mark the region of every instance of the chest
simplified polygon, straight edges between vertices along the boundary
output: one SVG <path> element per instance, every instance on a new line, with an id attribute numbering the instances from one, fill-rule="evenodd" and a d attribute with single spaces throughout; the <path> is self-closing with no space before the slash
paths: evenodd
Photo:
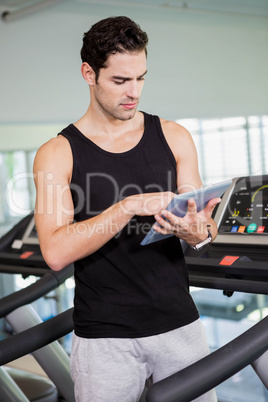
<path id="1" fill-rule="evenodd" d="M 80 207 L 84 217 L 94 216 L 119 201 L 131 195 L 154 192 L 171 191 L 176 191 L 176 170 L 165 152 L 160 154 L 150 149 L 141 149 L 134 152 L 128 152 L 124 154 L 114 155 L 98 152 L 83 152 L 76 161 L 74 165 L 73 178 L 71 185 L 75 207 Z"/>

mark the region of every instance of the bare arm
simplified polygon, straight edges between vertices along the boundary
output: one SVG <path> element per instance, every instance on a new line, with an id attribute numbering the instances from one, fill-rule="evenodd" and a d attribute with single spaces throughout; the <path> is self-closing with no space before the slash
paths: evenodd
<path id="1" fill-rule="evenodd" d="M 68 141 L 62 137 L 57 137 L 42 146 L 37 153 L 34 164 L 34 173 L 36 189 L 36 196 L 35 219 L 41 249 L 44 259 L 53 270 L 59 270 L 76 260 L 83 258 L 99 249 L 118 233 L 129 221 L 135 215 L 154 215 L 167 206 L 175 194 L 168 192 L 164 193 L 140 194 L 129 197 L 117 203 L 98 215 L 82 222 L 73 223 L 74 209 L 71 193 L 69 186 L 72 172 L 72 155 Z"/>
<path id="2" fill-rule="evenodd" d="M 164 234 L 172 233 L 184 240 L 191 245 L 195 245 L 204 240 L 208 235 L 208 226 L 214 240 L 217 234 L 217 227 L 214 221 L 211 217 L 214 207 L 220 202 L 220 198 L 216 198 L 209 201 L 205 209 L 197 213 L 196 205 L 194 200 L 188 200 L 188 211 L 185 217 L 179 218 L 165 210 L 155 216 L 156 219 L 161 226 L 155 226 L 155 230 Z M 162 121 L 162 127 L 166 138 L 169 145 L 172 150 L 176 160 L 177 166 L 177 184 L 179 193 L 183 193 L 203 187 L 202 182 L 199 174 L 197 152 L 191 136 L 187 130 L 181 126 L 173 122 Z M 164 215 L 168 222 L 161 217 Z"/>

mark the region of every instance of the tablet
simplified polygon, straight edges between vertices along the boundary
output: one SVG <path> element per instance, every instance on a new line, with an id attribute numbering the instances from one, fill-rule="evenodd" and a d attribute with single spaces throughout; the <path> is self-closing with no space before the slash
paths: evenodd
<path id="1" fill-rule="evenodd" d="M 195 200 L 197 207 L 197 212 L 205 208 L 205 207 L 210 199 L 221 197 L 231 184 L 232 179 L 214 184 L 210 186 L 200 188 L 200 189 L 185 193 L 181 194 L 175 196 L 167 207 L 166 209 L 171 212 L 175 215 L 179 217 L 183 217 L 187 213 L 188 205 L 188 201 L 190 198 Z M 145 245 L 173 236 L 172 234 L 164 235 L 156 232 L 152 227 L 141 243 L 141 245 Z"/>

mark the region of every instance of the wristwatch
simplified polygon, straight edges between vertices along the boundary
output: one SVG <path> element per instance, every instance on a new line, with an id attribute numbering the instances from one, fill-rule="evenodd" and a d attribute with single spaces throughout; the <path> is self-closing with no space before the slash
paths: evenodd
<path id="1" fill-rule="evenodd" d="M 207 231 L 208 229 L 208 237 L 203 241 L 199 243 L 194 246 L 192 246 L 190 247 L 196 251 L 199 251 L 200 250 L 205 246 L 208 244 L 210 244 L 212 241 L 212 237 L 211 233 L 208 228 Z"/>

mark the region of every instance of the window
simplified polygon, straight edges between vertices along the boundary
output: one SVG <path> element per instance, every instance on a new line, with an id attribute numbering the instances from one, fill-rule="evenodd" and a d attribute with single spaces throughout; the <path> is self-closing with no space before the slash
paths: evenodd
<path id="1" fill-rule="evenodd" d="M 198 152 L 200 174 L 205 185 L 231 178 L 248 175 L 263 174 L 267 173 L 268 167 L 266 162 L 268 155 L 268 116 L 256 117 L 258 116 L 251 116 L 249 117 L 235 117 L 209 120 L 197 119 L 191 119 L 177 120 L 177 122 L 189 130 L 192 135 L 194 141 Z"/>
<path id="2" fill-rule="evenodd" d="M 0 164 L 1 168 L 0 181 L 0 222 L 3 227 L 0 234 L 5 230 L 5 225 L 18 220 L 29 213 L 34 207 L 35 192 L 34 187 L 32 170 L 33 160 L 35 155 L 35 151 L 10 151 L 8 152 L 0 152 Z"/>

